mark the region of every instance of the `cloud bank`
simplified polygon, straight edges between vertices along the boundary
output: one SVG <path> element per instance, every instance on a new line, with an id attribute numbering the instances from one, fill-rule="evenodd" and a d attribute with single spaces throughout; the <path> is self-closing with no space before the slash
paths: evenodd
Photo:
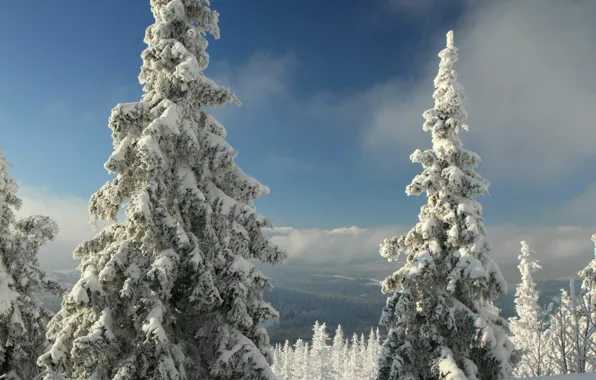
<path id="1" fill-rule="evenodd" d="M 573 172 L 579 165 L 595 161 L 596 129 L 589 127 L 596 98 L 596 76 L 592 74 L 596 50 L 591 48 L 596 37 L 596 25 L 591 18 L 596 12 L 596 2 L 583 0 L 565 2 L 545 0 L 541 1 L 507 1 L 474 3 L 455 28 L 456 45 L 460 48 L 459 61 L 456 66 L 460 81 L 469 97 L 467 107 L 471 132 L 463 134 L 464 143 L 468 148 L 479 152 L 488 178 L 520 183 L 551 183 Z M 429 146 L 430 138 L 422 132 L 422 113 L 432 106 L 432 82 L 438 67 L 437 51 L 429 51 L 428 66 L 421 69 L 423 75 L 412 84 L 399 77 L 369 89 L 366 93 L 349 98 L 336 98 L 327 105 L 329 109 L 343 110 L 350 103 L 360 116 L 363 146 L 365 150 L 381 157 L 384 161 L 403 162 L 414 148 Z M 445 30 L 434 38 L 433 43 L 440 40 L 443 47 Z M 396 4 L 410 3 L 402 0 L 395 0 Z"/>
<path id="2" fill-rule="evenodd" d="M 409 230 L 410 226 L 388 226 L 373 228 L 361 228 L 353 226 L 348 228 L 338 228 L 330 230 L 312 229 L 295 229 L 288 227 L 277 228 L 269 232 L 272 242 L 288 252 L 288 264 L 322 266 L 358 264 L 382 260 L 378 252 L 379 245 L 384 239 L 405 233 Z M 570 226 L 540 227 L 522 226 L 510 224 L 488 226 L 488 239 L 492 246 L 491 255 L 498 263 L 516 267 L 522 240 L 528 241 L 536 252 L 536 256 L 546 267 L 552 265 L 559 269 L 561 261 L 568 264 L 565 272 L 561 273 L 562 276 L 572 275 L 581 269 L 593 256 L 593 245 L 590 239 L 594 229 L 590 227 Z"/>
<path id="3" fill-rule="evenodd" d="M 284 265 L 335 267 L 340 274 L 342 266 L 376 264 L 384 260 L 378 253 L 379 245 L 386 238 L 406 233 L 412 226 L 381 226 L 373 228 L 364 228 L 353 226 L 327 230 L 319 229 L 297 229 L 290 227 L 279 227 L 266 231 L 272 242 L 288 252 L 288 262 Z M 528 241 L 536 251 L 536 256 L 546 269 L 539 276 L 544 279 L 571 276 L 586 265 L 594 255 L 593 247 L 590 237 L 594 231 L 594 227 L 568 226 L 540 227 L 501 224 L 487 226 L 490 241 L 493 247 L 491 254 L 507 273 L 508 278 L 516 277 L 516 267 L 522 239 Z M 72 252 L 78 244 L 94 235 L 87 210 L 87 200 L 67 195 L 55 194 L 46 189 L 40 189 L 25 186 L 18 192 L 23 201 L 23 207 L 17 214 L 18 218 L 34 214 L 51 216 L 61 228 L 56 240 L 43 247 L 40 253 L 40 263 L 45 270 L 64 270 L 76 268 L 77 262 L 72 257 Z"/>

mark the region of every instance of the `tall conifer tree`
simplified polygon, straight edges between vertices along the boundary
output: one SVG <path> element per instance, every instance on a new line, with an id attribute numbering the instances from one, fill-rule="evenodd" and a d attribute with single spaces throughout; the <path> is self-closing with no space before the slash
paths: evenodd
<path id="1" fill-rule="evenodd" d="M 54 346 L 38 360 L 40 364 L 75 379 L 88 380 L 276 379 L 270 367 L 273 357 L 264 323 L 278 319 L 278 313 L 263 298 L 263 292 L 271 287 L 270 281 L 255 267 L 254 262 L 280 263 L 285 256 L 263 236 L 262 228 L 271 226 L 268 220 L 256 212 L 253 202 L 270 190 L 244 173 L 234 162 L 236 151 L 225 141 L 226 129 L 204 110 L 238 101 L 229 89 L 219 86 L 203 73 L 209 62 L 206 34 L 219 38 L 218 13 L 210 9 L 207 0 L 149 0 L 155 21 L 146 31 L 140 81 L 145 87 L 141 102 L 116 105 L 109 120 L 115 150 L 104 167 L 116 176 L 91 197 L 89 208 L 93 218 L 115 222 L 75 249 L 75 257 L 80 258 L 81 278 L 63 301 L 61 310 L 51 322 L 48 335 Z M 116 216 L 126 202 L 126 219 L 116 223 Z"/>
<path id="2" fill-rule="evenodd" d="M 509 341 L 507 324 L 493 305 L 493 300 L 505 292 L 507 286 L 498 266 L 488 255 L 490 248 L 486 238 L 481 205 L 474 198 L 488 193 L 488 182 L 474 170 L 480 161 L 479 155 L 463 148 L 458 132 L 469 129 L 464 122 L 467 116 L 463 106 L 463 90 L 456 80 L 454 65 L 457 60 L 457 49 L 454 44 L 453 31 L 447 33 L 447 47 L 438 54 L 441 59 L 438 74 L 435 79 L 434 107 L 424 113 L 424 130 L 432 133 L 432 149 L 423 151 L 417 150 L 411 155 L 411 161 L 423 165 L 423 172 L 415 177 L 406 190 L 407 195 L 419 195 L 426 191 L 428 202 L 421 209 L 418 223 L 407 235 L 386 240 L 381 247 L 381 255 L 391 260 L 396 260 L 400 252 L 407 254 L 407 264 L 383 281 L 383 293 L 390 293 L 380 321 L 388 330 L 379 364 L 379 379 L 476 379 L 489 380 L 508 377 L 511 373 L 513 344 Z"/>
<path id="3" fill-rule="evenodd" d="M 43 306 L 39 297 L 42 291 L 60 295 L 62 291 L 57 283 L 46 278 L 45 273 L 39 268 L 38 253 L 40 247 L 48 241 L 54 239 L 58 231 L 56 223 L 46 216 L 29 216 L 20 220 L 15 219 L 15 212 L 21 207 L 22 201 L 17 196 L 17 183 L 7 171 L 9 164 L 0 151 L 0 376 L 5 375 L 7 379 L 30 379 L 39 372 L 35 359 L 42 353 L 48 343 L 46 337 L 46 325 L 53 314 Z"/>

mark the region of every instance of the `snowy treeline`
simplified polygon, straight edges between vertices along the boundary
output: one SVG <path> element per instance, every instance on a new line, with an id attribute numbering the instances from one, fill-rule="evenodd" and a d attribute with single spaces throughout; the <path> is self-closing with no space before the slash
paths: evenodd
<path id="1" fill-rule="evenodd" d="M 515 377 L 521 377 L 590 372 L 596 371 L 596 308 L 594 296 L 596 292 L 595 275 L 596 259 L 592 260 L 579 274 L 582 280 L 579 295 L 575 291 L 574 279 L 571 279 L 569 289 L 561 289 L 561 295 L 544 310 L 538 306 L 538 293 L 532 278 L 532 273 L 541 268 L 531 253 L 531 249 L 526 242 L 522 242 L 519 268 L 522 275 L 522 282 L 518 285 L 516 293 L 516 308 L 518 316 L 510 320 L 514 343 L 520 351 L 520 361 L 514 370 Z M 596 244 L 596 234 L 591 238 Z"/>
<path id="2" fill-rule="evenodd" d="M 570 289 L 561 289 L 561 296 L 556 298 L 545 309 L 539 306 L 539 296 L 532 274 L 541 268 L 528 242 L 522 241 L 519 269 L 522 280 L 516 290 L 515 300 L 517 316 L 508 320 L 512 332 L 511 339 L 517 349 L 518 360 L 513 372 L 515 378 L 548 376 L 596 371 L 596 306 L 593 298 L 594 290 L 594 272 L 596 261 L 591 262 L 580 274 L 582 278 L 581 293 L 574 295 L 574 280 L 570 280 Z M 313 330 L 312 342 L 299 339 L 294 343 L 287 341 L 274 347 L 274 359 L 273 370 L 282 380 L 307 379 L 336 380 L 368 380 L 377 378 L 378 364 L 382 348 L 380 337 L 379 328 L 371 328 L 369 337 L 361 336 L 344 337 L 341 325 L 337 328 L 333 340 L 328 334 L 326 324 L 316 321 Z M 592 238 L 596 241 L 596 235 Z"/>
<path id="3" fill-rule="evenodd" d="M 351 338 L 344 336 L 341 325 L 338 326 L 332 340 L 327 332 L 325 323 L 320 324 L 317 320 L 313 328 L 313 337 L 310 343 L 299 339 L 292 345 L 288 340 L 282 345 L 276 345 L 274 349 L 274 358 L 273 371 L 283 380 L 366 380 L 375 379 L 378 371 L 378 361 L 381 349 L 379 330 L 371 329 L 368 336 L 354 334 Z"/>

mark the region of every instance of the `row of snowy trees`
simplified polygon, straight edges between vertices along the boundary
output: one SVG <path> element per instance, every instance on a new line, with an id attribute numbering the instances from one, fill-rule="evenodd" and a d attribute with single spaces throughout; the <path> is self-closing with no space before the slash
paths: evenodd
<path id="1" fill-rule="evenodd" d="M 381 350 L 379 331 L 371 329 L 368 336 L 354 334 L 352 338 L 344 338 L 341 324 L 337 328 L 332 343 L 328 344 L 330 338 L 326 330 L 326 323 L 321 324 L 317 321 L 313 328 L 313 335 L 311 345 L 299 338 L 292 347 L 288 340 L 283 345 L 276 345 L 274 349 L 274 358 L 273 371 L 283 380 L 366 380 L 375 379 L 378 371 L 378 361 Z"/>
<path id="2" fill-rule="evenodd" d="M 512 375 L 517 378 L 589 372 L 596 372 L 596 306 L 594 300 L 594 268 L 596 268 L 596 258 L 580 273 L 582 281 L 579 295 L 575 293 L 574 279 L 571 279 L 569 290 L 562 288 L 560 297 L 556 297 L 546 308 L 541 308 L 539 302 L 539 293 L 531 275 L 541 268 L 528 243 L 522 240 L 519 268 L 522 282 L 516 288 L 515 300 L 517 316 L 509 319 L 512 334 L 511 339 L 517 350 L 518 360 Z M 359 338 L 355 333 L 351 339 L 344 339 L 342 327 L 338 326 L 332 343 L 326 331 L 326 324 L 317 321 L 313 328 L 313 335 L 311 345 L 299 338 L 293 345 L 287 340 L 284 345 L 276 345 L 274 349 L 274 361 L 273 370 L 283 380 L 319 379 L 324 380 L 365 380 L 376 379 L 381 349 L 379 329 L 371 329 L 367 340 L 362 333 Z M 596 234 L 592 238 L 596 244 Z"/>
<path id="3" fill-rule="evenodd" d="M 579 274 L 582 280 L 579 295 L 571 278 L 569 290 L 563 288 L 559 297 L 545 309 L 539 306 L 539 295 L 531 274 L 542 268 L 531 254 L 531 250 L 526 242 L 522 242 L 519 268 L 522 275 L 522 281 L 516 291 L 516 309 L 518 316 L 510 320 L 514 343 L 520 351 L 520 360 L 513 373 L 518 377 L 539 376 L 588 372 L 596 372 L 596 307 L 594 298 L 596 291 L 594 280 L 596 265 L 596 259 L 592 260 Z M 596 234 L 591 238 L 596 244 Z"/>

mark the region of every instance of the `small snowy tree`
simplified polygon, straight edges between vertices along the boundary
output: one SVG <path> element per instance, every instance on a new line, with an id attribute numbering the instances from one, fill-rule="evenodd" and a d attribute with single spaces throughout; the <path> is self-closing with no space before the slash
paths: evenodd
<path id="1" fill-rule="evenodd" d="M 144 95 L 141 102 L 116 105 L 110 117 L 114 150 L 104 167 L 116 176 L 91 197 L 90 212 L 95 219 L 115 222 L 75 249 L 75 257 L 80 258 L 81 278 L 63 301 L 61 310 L 49 324 L 49 337 L 54 345 L 39 360 L 40 365 L 77 379 L 109 380 L 276 379 L 270 367 L 273 356 L 264 322 L 278 320 L 278 312 L 263 299 L 263 292 L 271 287 L 270 281 L 255 266 L 254 262 L 280 263 L 286 256 L 263 236 L 262 228 L 272 226 L 267 219 L 255 212 L 254 201 L 270 191 L 241 170 L 234 161 L 236 153 L 225 140 L 227 130 L 204 110 L 238 101 L 229 89 L 221 87 L 203 74 L 209 62 L 206 34 L 219 38 L 218 13 L 210 9 L 206 0 L 150 0 L 155 21 L 146 31 L 140 80 L 144 87 Z M 117 224 L 116 217 L 125 203 L 126 219 Z"/>
<path id="2" fill-rule="evenodd" d="M 463 92 L 456 80 L 454 65 L 457 60 L 457 50 L 451 30 L 447 35 L 447 47 L 438 54 L 441 59 L 438 75 L 435 79 L 434 108 L 425 112 L 424 130 L 432 133 L 432 149 L 424 151 L 416 150 L 411 156 L 411 160 L 424 166 L 422 174 L 416 176 L 406 190 L 407 195 L 427 193 L 428 201 L 421 209 L 418 224 L 405 236 L 386 239 L 380 250 L 381 255 L 392 261 L 397 259 L 401 251 L 407 254 L 406 265 L 383 281 L 382 289 L 385 294 L 394 293 L 388 298 L 380 322 L 388 328 L 388 336 L 384 343 L 379 365 L 379 380 L 448 378 L 453 379 L 476 379 L 489 380 L 509 377 L 512 372 L 512 354 L 514 347 L 509 339 L 507 322 L 499 316 L 499 310 L 493 306 L 493 300 L 506 291 L 507 285 L 497 264 L 490 258 L 481 205 L 474 198 L 488 193 L 489 182 L 474 171 L 480 160 L 478 155 L 464 148 L 458 133 L 469 128 L 464 122 L 467 116 L 463 106 Z"/>
<path id="3" fill-rule="evenodd" d="M 366 345 L 366 349 L 365 362 L 363 366 L 365 373 L 364 379 L 375 379 L 378 371 L 378 347 L 377 338 L 374 330 L 371 328 Z"/>
<path id="4" fill-rule="evenodd" d="M 594 281 L 596 260 L 592 260 L 579 274 L 582 278 L 581 291 L 576 295 L 574 278 L 570 279 L 569 291 L 562 289 L 560 298 L 555 302 L 556 306 L 551 319 L 551 325 L 548 331 L 552 347 L 551 357 L 555 365 L 557 374 L 579 373 L 596 371 L 596 314 L 594 298 L 596 292 Z M 591 238 L 596 242 L 596 235 Z"/>
<path id="5" fill-rule="evenodd" d="M 291 372 L 293 360 L 293 351 L 288 340 L 285 340 L 283 348 L 283 362 L 281 366 L 280 375 L 281 380 L 291 380 Z"/>
<path id="6" fill-rule="evenodd" d="M 381 337 L 379 328 L 377 327 L 375 332 L 376 344 L 375 346 L 376 350 L 376 354 L 377 360 L 379 359 L 382 351 Z M 378 368 L 379 362 L 375 363 L 378 372 Z"/>
<path id="7" fill-rule="evenodd" d="M 555 374 L 568 374 L 574 372 L 572 356 L 572 348 L 571 337 L 573 334 L 573 316 L 574 312 L 571 298 L 566 290 L 562 289 L 560 298 L 556 301 L 556 305 L 553 309 L 550 320 L 550 325 L 548 331 L 550 338 L 549 342 L 551 347 L 549 351 L 551 360 L 555 368 L 554 370 Z"/>
<path id="8" fill-rule="evenodd" d="M 41 216 L 29 216 L 17 222 L 14 213 L 21 205 L 21 200 L 16 196 L 17 184 L 7 171 L 9 165 L 0 150 L 0 376 L 4 374 L 6 379 L 32 379 L 39 371 L 35 359 L 42 353 L 48 343 L 45 336 L 47 323 L 53 314 L 44 308 L 39 298 L 40 293 L 49 292 L 57 295 L 61 295 L 61 287 L 55 282 L 47 279 L 43 271 L 39 269 L 38 252 L 40 247 L 57 235 L 58 227 L 50 218 Z"/>
<path id="9" fill-rule="evenodd" d="M 351 340 L 350 344 L 348 348 L 348 356 L 347 361 L 343 375 L 343 380 L 354 380 L 359 379 L 358 374 L 359 374 L 360 358 L 359 346 L 358 335 L 354 333 Z"/>
<path id="10" fill-rule="evenodd" d="M 344 369 L 345 357 L 344 353 L 345 345 L 342 326 L 338 324 L 335 333 L 332 346 L 331 365 L 333 369 L 334 375 L 333 380 L 341 380 Z"/>
<path id="11" fill-rule="evenodd" d="M 548 354 L 550 347 L 549 338 L 547 333 L 548 323 L 548 311 L 541 309 L 538 302 L 539 295 L 531 274 L 542 268 L 532 256 L 530 246 L 523 240 L 522 245 L 519 268 L 521 275 L 521 283 L 517 286 L 515 302 L 518 316 L 510 319 L 510 324 L 513 335 L 512 341 L 520 351 L 520 360 L 514 371 L 515 377 L 539 377 L 553 374 L 552 361 Z"/>
<path id="12" fill-rule="evenodd" d="M 309 350 L 308 343 L 304 342 L 302 339 L 298 339 L 294 345 L 291 375 L 292 380 L 308 380 L 308 365 L 309 367 L 308 358 L 308 354 Z"/>
<path id="13" fill-rule="evenodd" d="M 278 344 L 274 347 L 273 352 L 273 363 L 271 367 L 272 371 L 276 374 L 279 374 L 281 371 L 281 365 L 283 354 L 281 347 L 282 346 Z"/>
<path id="14" fill-rule="evenodd" d="M 309 366 L 312 376 L 309 378 L 316 380 L 330 380 L 332 376 L 330 352 L 327 342 L 329 337 L 326 331 L 326 323 L 319 324 L 316 320 L 313 330 L 312 344 L 310 351 Z"/>

